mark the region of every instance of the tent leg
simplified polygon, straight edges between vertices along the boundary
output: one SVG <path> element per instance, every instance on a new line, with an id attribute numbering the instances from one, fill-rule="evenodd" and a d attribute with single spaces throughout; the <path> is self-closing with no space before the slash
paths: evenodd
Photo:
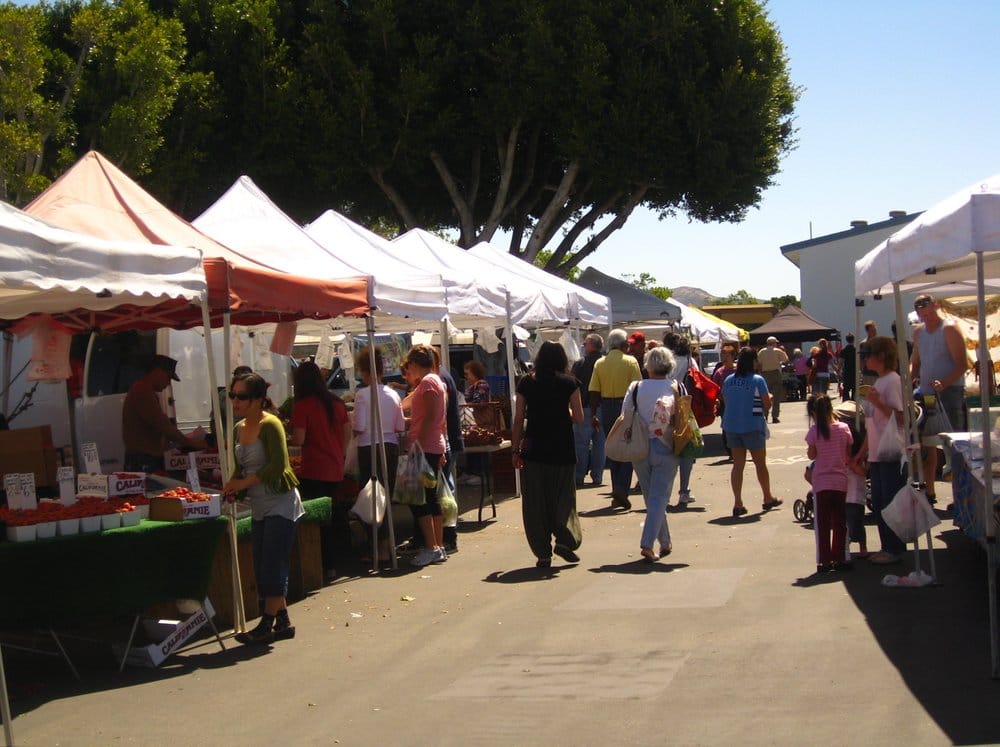
<path id="1" fill-rule="evenodd" d="M 13 747 L 14 741 L 11 719 L 11 714 L 2 653 L 2 647 L 0 647 L 0 716 L 3 722 L 5 738 L 5 743 L 7 747 Z"/>

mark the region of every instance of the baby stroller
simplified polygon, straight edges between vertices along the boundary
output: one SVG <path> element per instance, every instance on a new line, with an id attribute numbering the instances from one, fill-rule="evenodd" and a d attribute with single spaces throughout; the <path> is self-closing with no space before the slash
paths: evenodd
<path id="1" fill-rule="evenodd" d="M 793 503 L 793 516 L 795 520 L 800 523 L 808 523 L 813 520 L 814 510 L 814 494 L 810 489 L 807 493 L 804 499 L 796 499 Z"/>

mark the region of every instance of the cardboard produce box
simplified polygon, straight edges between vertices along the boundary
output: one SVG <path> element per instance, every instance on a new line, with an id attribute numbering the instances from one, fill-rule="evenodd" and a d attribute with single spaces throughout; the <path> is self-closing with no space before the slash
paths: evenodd
<path id="1" fill-rule="evenodd" d="M 150 520 L 159 521 L 180 521 L 196 519 L 218 517 L 221 513 L 221 498 L 219 494 L 210 495 L 210 501 L 191 502 L 179 497 L 154 497 L 150 499 L 149 516 Z"/>
<path id="2" fill-rule="evenodd" d="M 34 472 L 36 487 L 57 487 L 56 474 L 57 461 L 50 426 L 41 426 L 0 432 L 0 476 L 9 473 L 19 473 Z"/>

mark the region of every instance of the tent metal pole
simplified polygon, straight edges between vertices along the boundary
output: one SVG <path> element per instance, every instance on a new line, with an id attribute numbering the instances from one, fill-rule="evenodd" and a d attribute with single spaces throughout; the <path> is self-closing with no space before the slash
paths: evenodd
<path id="1" fill-rule="evenodd" d="M 2 653 L 2 647 L 0 647 L 0 716 L 3 722 L 5 738 L 5 743 L 7 747 L 13 747 L 14 741 L 11 719 L 11 714 Z"/>
<path id="2" fill-rule="evenodd" d="M 505 325 L 507 366 L 508 370 L 508 396 L 512 421 L 516 411 L 515 402 L 516 384 L 514 351 L 516 344 L 514 337 L 511 310 L 511 299 L 509 289 L 506 293 Z M 521 496 L 521 476 L 519 470 L 514 470 L 515 492 L 517 496 Z M 519 445 L 511 443 L 512 452 Z M 513 430 L 513 422 L 508 424 Z"/>
<path id="3" fill-rule="evenodd" d="M 906 327 L 907 321 L 903 311 L 900 286 L 898 282 L 893 282 L 893 292 L 895 312 L 896 336 L 895 340 L 899 357 L 904 402 L 903 413 L 904 430 L 907 435 L 906 443 L 914 443 L 918 446 L 907 459 L 910 472 L 909 479 L 910 483 L 919 483 L 922 477 L 922 467 L 923 463 L 920 447 L 920 436 L 912 416 L 913 408 L 912 379 L 910 375 L 910 364 L 908 350 L 906 344 Z M 929 562 L 933 583 L 937 582 L 936 569 L 930 532 L 927 533 Z M 919 573 L 921 569 L 919 551 L 919 538 L 914 539 L 914 569 Z"/>
<path id="4" fill-rule="evenodd" d="M 3 349 L 3 377 L 2 382 L 3 390 L 2 413 L 5 417 L 9 411 L 9 397 L 11 381 L 12 362 L 14 335 L 9 331 L 3 331 L 3 338 L 4 342 Z"/>
<path id="5" fill-rule="evenodd" d="M 369 354 L 369 418 L 372 454 L 378 456 L 373 461 L 373 472 L 368 481 L 377 479 L 384 489 L 387 495 L 385 519 L 388 525 L 392 569 L 397 569 L 398 565 L 395 550 L 396 543 L 392 513 L 391 497 L 389 493 L 389 480 L 383 430 L 381 424 L 381 404 L 380 400 L 381 384 L 377 372 L 374 317 L 370 314 L 365 317 Z M 372 546 L 373 572 L 378 573 L 380 561 L 378 551 L 378 534 L 379 522 L 372 523 Z M 372 516 L 377 518 L 376 501 L 376 489 L 371 490 Z"/>
<path id="6" fill-rule="evenodd" d="M 983 252 L 976 251 L 977 282 L 977 303 L 979 339 L 980 395 L 983 418 L 982 425 L 983 445 L 984 523 L 984 534 L 987 547 L 987 570 L 989 605 L 989 624 L 991 659 L 991 678 L 1000 679 L 1000 631 L 998 633 L 996 564 L 997 540 L 994 519 L 994 498 L 992 472 L 991 411 L 991 394 L 989 384 L 991 377 L 986 318 L 985 284 Z"/>
<path id="7" fill-rule="evenodd" d="M 234 629 L 238 632 L 246 632 L 246 617 L 239 563 L 238 541 L 236 527 L 236 503 L 231 503 L 228 509 L 229 531 L 231 550 L 231 576 L 232 584 Z M 230 310 L 226 309 L 223 314 L 223 354 L 227 372 L 232 359 L 231 350 L 231 315 Z M 230 428 L 226 431 L 225 444 L 225 451 L 228 456 L 234 436 L 233 414 L 231 401 L 226 397 L 227 422 Z M 236 465 L 229 465 L 231 471 L 225 474 L 230 477 Z M 222 451 L 220 448 L 220 459 Z"/>
<path id="8" fill-rule="evenodd" d="M 855 338 L 856 342 L 855 353 L 855 379 L 854 383 L 855 403 L 856 403 L 854 420 L 855 428 L 855 432 L 860 433 L 862 408 L 858 406 L 860 398 L 859 394 L 862 378 L 861 372 L 860 351 L 861 331 L 862 318 L 861 311 L 864 306 L 864 300 L 855 298 Z"/>

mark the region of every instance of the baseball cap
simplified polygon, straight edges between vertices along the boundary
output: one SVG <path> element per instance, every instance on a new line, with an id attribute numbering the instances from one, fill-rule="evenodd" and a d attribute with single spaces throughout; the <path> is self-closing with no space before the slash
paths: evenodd
<path id="1" fill-rule="evenodd" d="M 165 355 L 158 354 L 153 356 L 151 363 L 150 368 L 159 368 L 169 373 L 172 380 L 177 381 L 181 381 L 176 372 L 177 360 Z"/>
<path id="2" fill-rule="evenodd" d="M 774 336 L 769 336 L 766 341 L 768 343 L 774 342 L 777 343 L 778 339 Z"/>
<path id="3" fill-rule="evenodd" d="M 645 343 L 645 337 L 643 333 L 639 332 L 635 332 L 630 335 L 627 340 L 629 345 L 640 343 Z"/>

